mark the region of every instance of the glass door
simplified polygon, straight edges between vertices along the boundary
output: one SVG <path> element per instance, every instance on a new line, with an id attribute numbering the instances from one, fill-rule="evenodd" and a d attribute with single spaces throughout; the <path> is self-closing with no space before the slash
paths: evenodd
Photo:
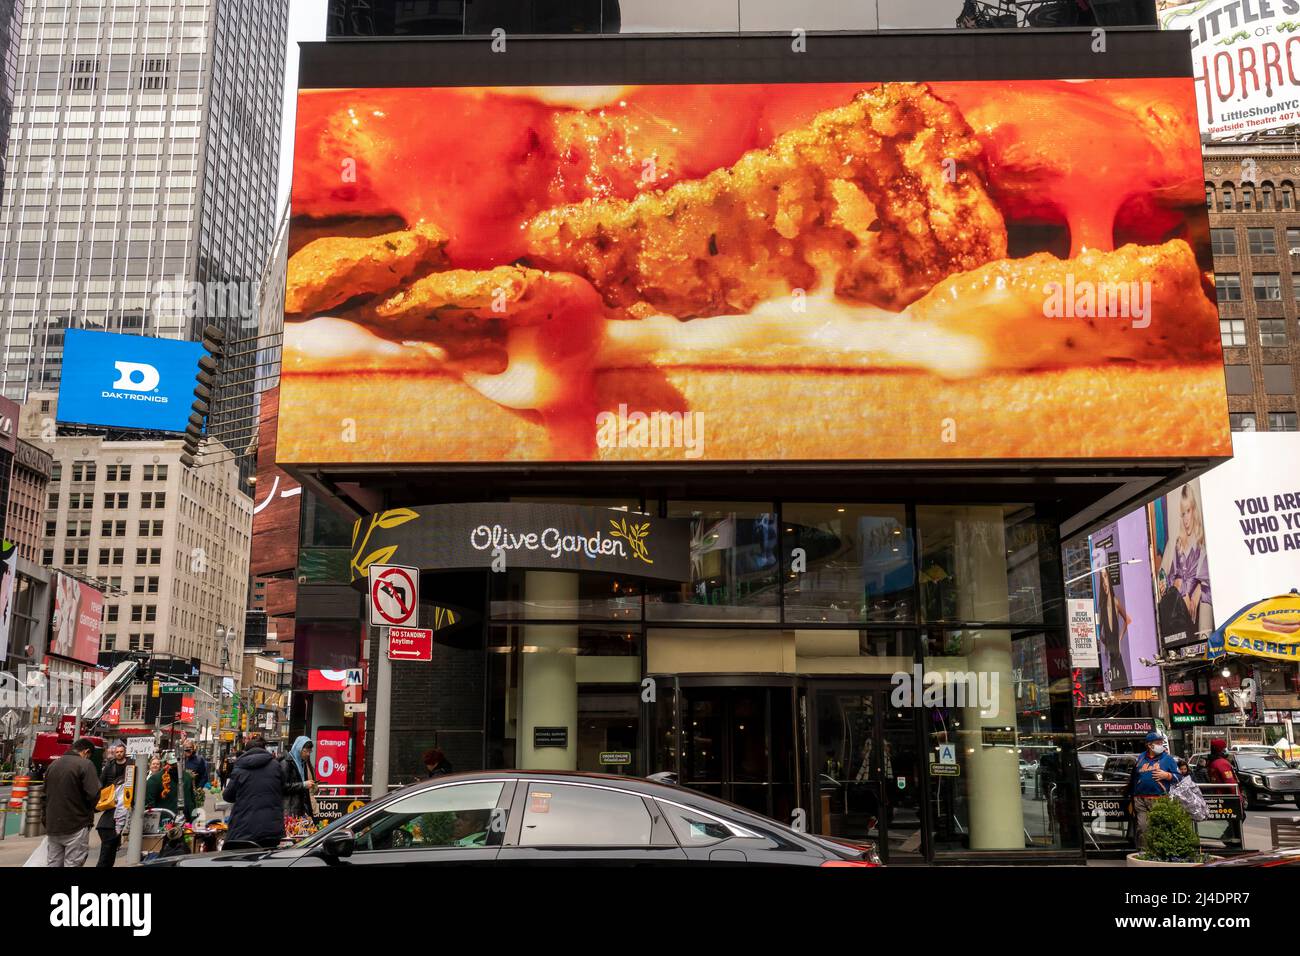
<path id="1" fill-rule="evenodd" d="M 793 698 L 792 687 L 691 685 L 682 684 L 679 693 L 681 742 L 679 781 L 681 785 L 729 801 L 784 822 L 790 823 L 798 795 Z"/>
<path id="2" fill-rule="evenodd" d="M 810 690 L 813 718 L 810 737 L 813 789 L 813 830 L 832 837 L 873 842 L 887 863 L 924 862 L 923 825 L 924 806 L 913 709 L 894 710 L 889 707 L 887 691 L 878 685 L 862 684 L 831 686 L 813 684 Z"/>

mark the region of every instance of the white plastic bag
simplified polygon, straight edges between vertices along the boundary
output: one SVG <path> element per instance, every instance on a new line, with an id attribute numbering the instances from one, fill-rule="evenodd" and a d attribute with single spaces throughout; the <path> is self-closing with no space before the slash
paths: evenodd
<path id="1" fill-rule="evenodd" d="M 1204 821 L 1209 817 L 1208 807 L 1195 781 L 1189 776 L 1185 776 L 1170 790 L 1170 796 L 1182 804 L 1194 821 Z"/>
<path id="2" fill-rule="evenodd" d="M 48 837 L 43 837 L 40 843 L 22 866 L 26 867 L 43 867 L 47 866 L 48 858 Z"/>

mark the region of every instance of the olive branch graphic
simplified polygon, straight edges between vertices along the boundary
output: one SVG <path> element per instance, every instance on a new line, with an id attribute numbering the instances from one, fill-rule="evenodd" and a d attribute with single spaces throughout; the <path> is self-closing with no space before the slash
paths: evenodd
<path id="1" fill-rule="evenodd" d="M 646 540 L 649 536 L 650 526 L 649 522 L 639 525 L 628 525 L 625 519 L 610 519 L 610 523 L 613 529 L 612 536 L 616 538 L 623 538 L 628 542 L 634 557 L 649 565 L 653 565 L 653 561 L 648 555 L 646 548 Z"/>
<path id="2" fill-rule="evenodd" d="M 366 550 L 372 534 L 376 528 L 391 529 L 419 517 L 418 513 L 408 508 L 400 508 L 374 514 L 370 518 L 368 526 L 359 546 L 355 545 L 364 518 L 354 523 L 353 538 L 354 552 L 350 560 L 353 580 L 366 577 L 370 564 L 383 564 L 391 560 L 398 550 L 397 545 L 380 548 L 360 557 Z"/>

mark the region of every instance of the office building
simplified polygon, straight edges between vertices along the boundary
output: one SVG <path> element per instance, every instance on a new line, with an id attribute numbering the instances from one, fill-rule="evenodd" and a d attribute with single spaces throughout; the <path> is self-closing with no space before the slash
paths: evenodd
<path id="1" fill-rule="evenodd" d="M 218 0 L 164 4 L 50 0 L 25 6 L 13 88 L 13 125 L 6 158 L 7 185 L 0 213 L 0 393 L 22 402 L 30 392 L 53 390 L 59 381 L 63 330 L 73 327 L 194 340 L 208 323 L 222 328 L 230 342 L 249 332 L 256 284 L 273 241 L 288 0 Z M 220 433 L 254 414 L 252 388 L 225 390 L 212 414 L 210 429 Z"/>

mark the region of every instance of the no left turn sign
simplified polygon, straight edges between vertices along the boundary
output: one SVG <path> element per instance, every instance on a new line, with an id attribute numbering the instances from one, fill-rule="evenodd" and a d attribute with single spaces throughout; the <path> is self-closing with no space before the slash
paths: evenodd
<path id="1" fill-rule="evenodd" d="M 373 626 L 388 627 L 399 627 L 417 623 L 418 605 L 418 569 L 399 566 L 371 565 L 368 570 L 370 602 L 370 622 Z"/>

